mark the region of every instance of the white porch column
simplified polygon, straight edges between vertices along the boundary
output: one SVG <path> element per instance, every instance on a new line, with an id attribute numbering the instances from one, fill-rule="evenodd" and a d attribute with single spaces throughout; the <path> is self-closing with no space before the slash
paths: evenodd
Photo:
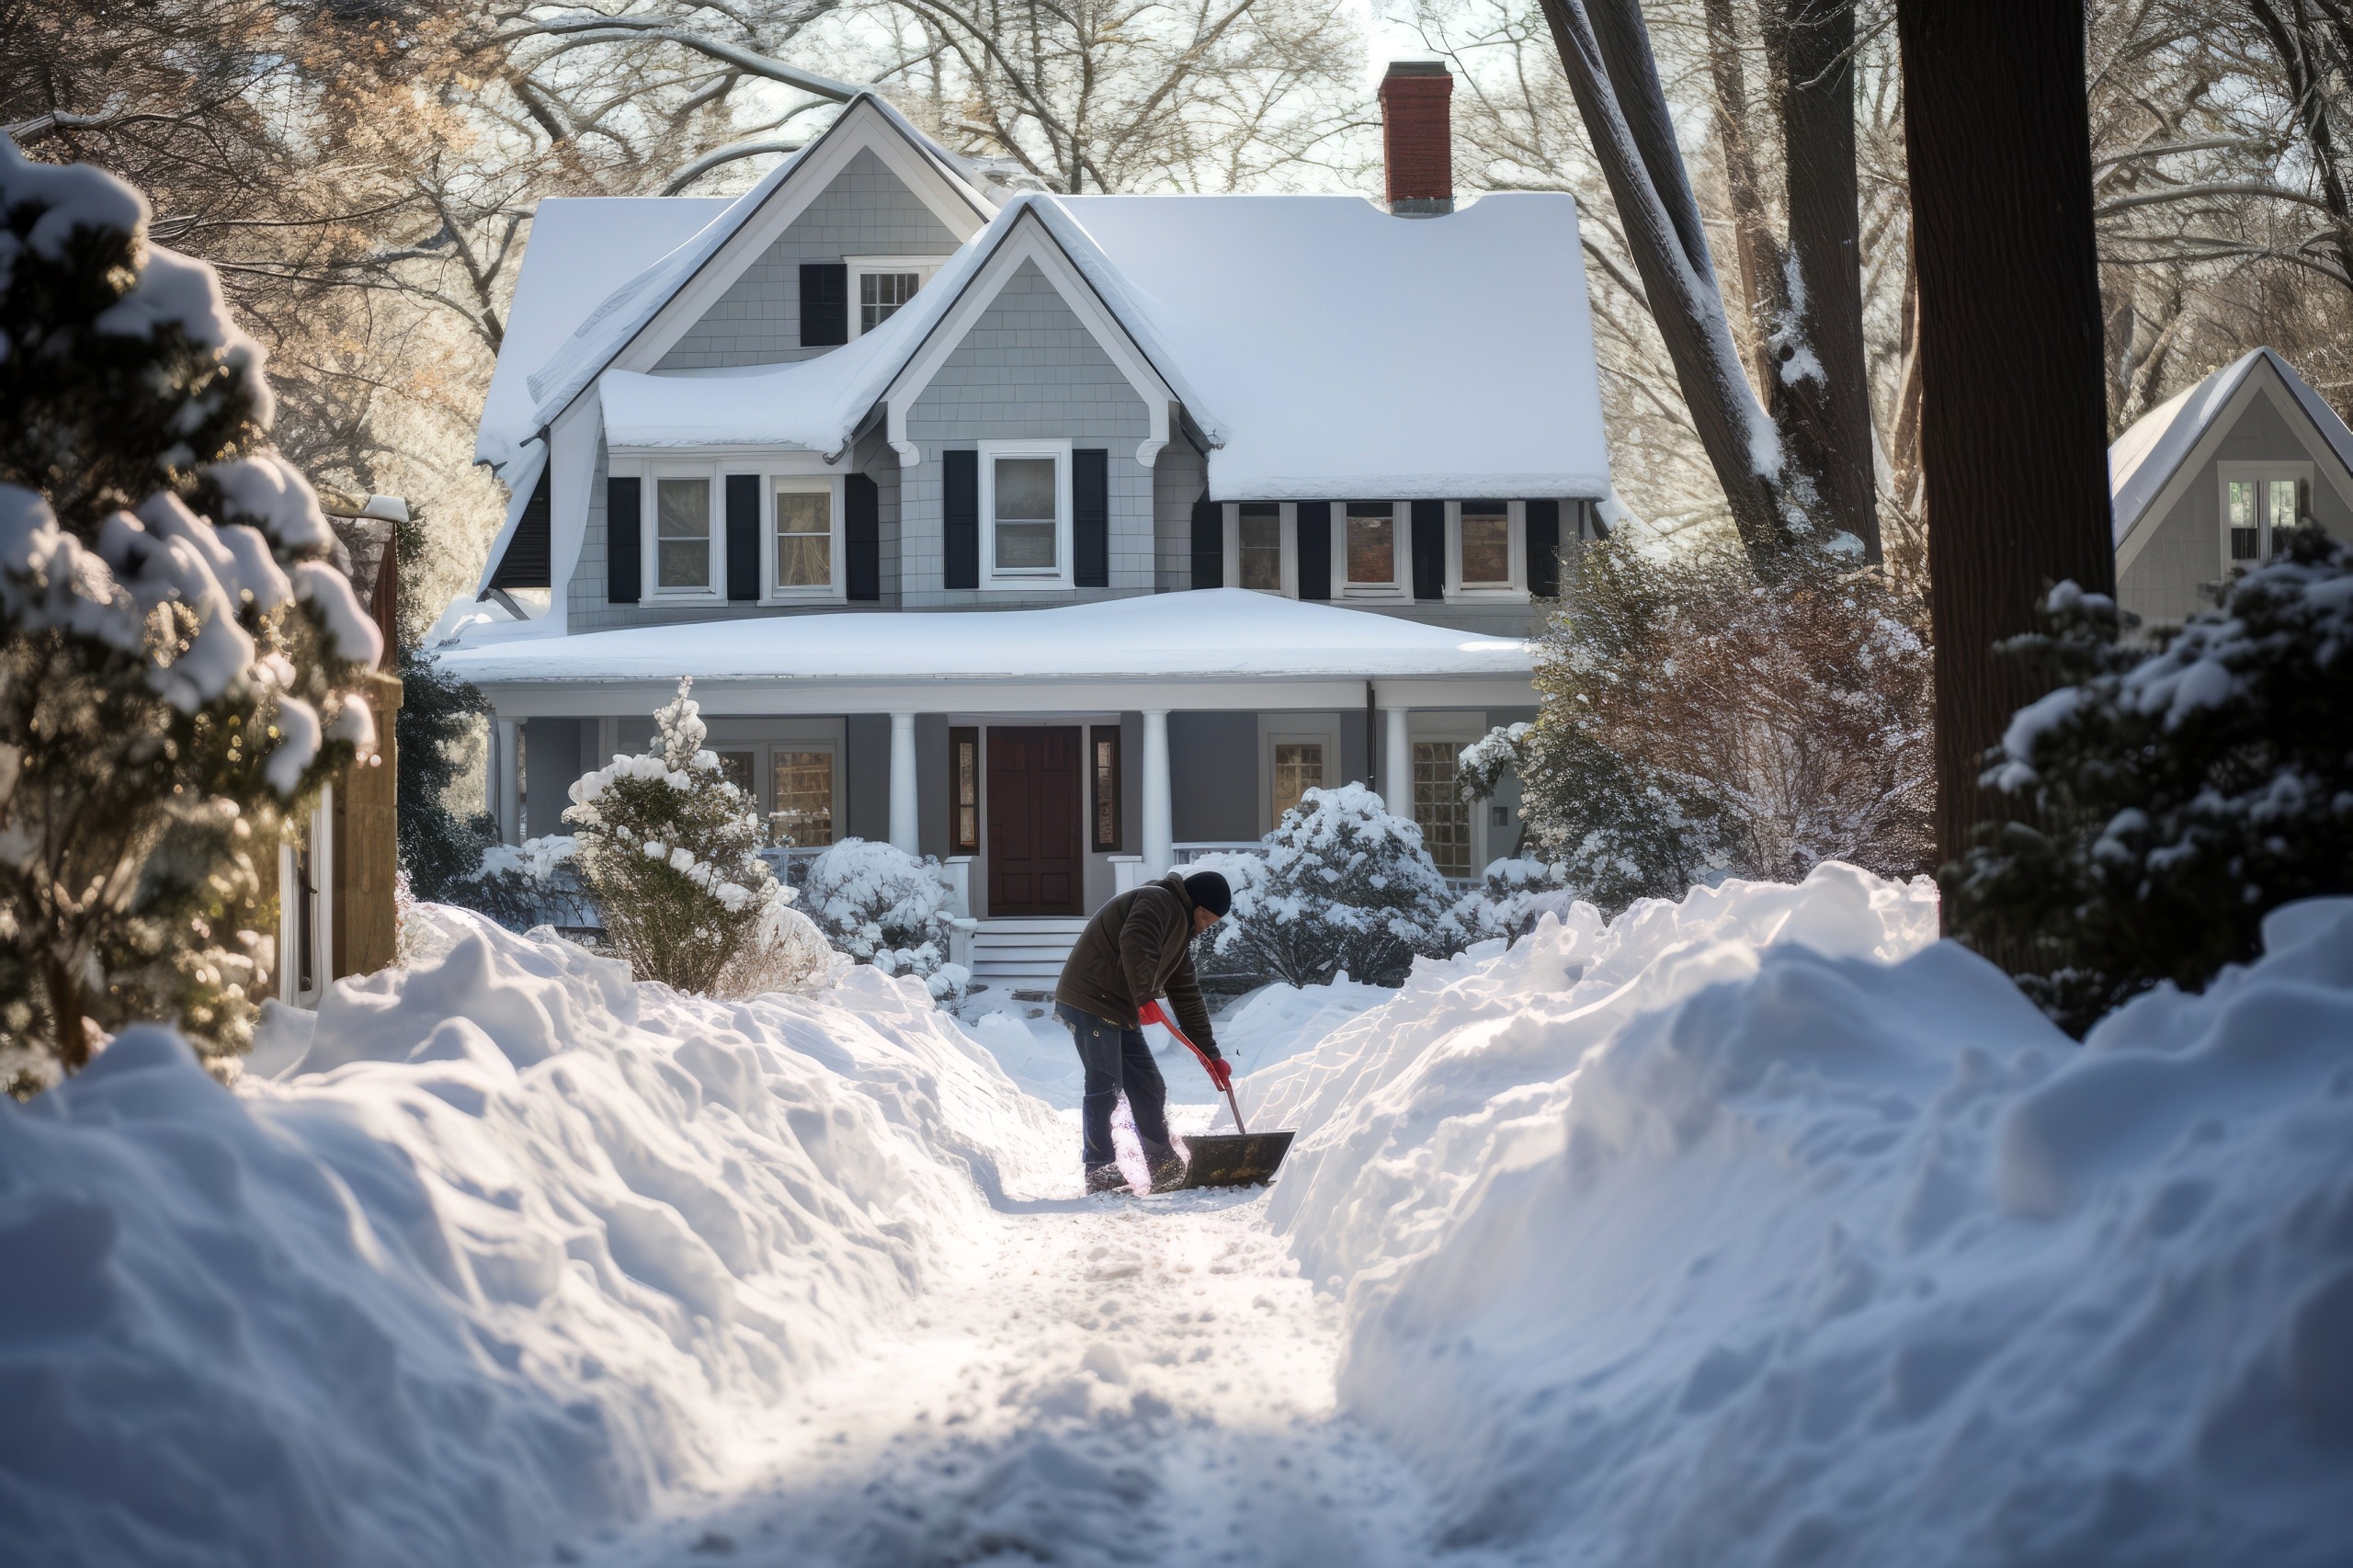
<path id="1" fill-rule="evenodd" d="M 1381 709 L 1384 733 L 1384 757 L 1381 790 L 1389 810 L 1395 814 L 1411 818 L 1414 811 L 1410 741 L 1408 730 L 1408 710 L 1398 706 Z"/>
<path id="2" fill-rule="evenodd" d="M 1144 710 L 1142 713 L 1143 730 L 1141 785 L 1142 809 L 1142 872 L 1146 879 L 1165 874 L 1173 867 L 1173 802 L 1167 729 L 1168 710 Z"/>
<path id="3" fill-rule="evenodd" d="M 914 712 L 892 712 L 889 789 L 889 839 L 892 846 L 911 855 L 919 854 L 918 802 Z"/>
<path id="4" fill-rule="evenodd" d="M 510 845 L 521 843 L 520 722 L 515 720 L 495 720 L 492 769 L 494 780 L 497 823 L 503 843 Z"/>

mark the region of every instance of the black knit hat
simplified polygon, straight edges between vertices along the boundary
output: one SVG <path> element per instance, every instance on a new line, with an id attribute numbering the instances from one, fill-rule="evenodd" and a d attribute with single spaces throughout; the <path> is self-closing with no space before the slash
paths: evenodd
<path id="1" fill-rule="evenodd" d="M 1185 878 L 1183 884 L 1188 896 L 1197 907 L 1205 908 L 1220 917 L 1225 916 L 1231 909 L 1232 896 L 1228 882 L 1222 874 L 1211 871 L 1192 874 Z"/>

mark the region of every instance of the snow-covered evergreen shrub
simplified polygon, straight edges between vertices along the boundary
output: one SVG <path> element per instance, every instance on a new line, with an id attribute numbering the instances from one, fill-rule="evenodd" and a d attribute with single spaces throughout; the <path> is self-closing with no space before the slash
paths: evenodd
<path id="1" fill-rule="evenodd" d="M 1585 549 L 1564 601 L 1541 637 L 1536 682 L 1543 703 L 1534 725 L 1495 733 L 1464 754 L 1464 783 L 1472 794 L 1491 793 L 1506 767 L 1520 777 L 1529 847 L 1606 910 L 1732 876 L 1793 881 L 1824 859 L 1841 859 L 1899 879 L 1925 868 L 1933 850 L 1930 657 L 1921 601 L 1890 576 L 1826 553 L 1800 555 L 1774 583 L 1761 584 L 1738 552 L 1699 549 L 1662 556 L 1626 532 Z"/>
<path id="2" fill-rule="evenodd" d="M 710 993 L 744 949 L 807 949 L 791 890 L 779 882 L 759 854 L 755 803 L 723 776 L 718 755 L 702 745 L 708 731 L 683 679 L 676 699 L 656 711 L 653 749 L 639 756 L 616 756 L 608 767 L 585 776 L 572 786 L 564 818 L 575 830 L 577 869 L 601 916 L 608 942 L 641 980 L 658 981 L 684 992 Z"/>
<path id="3" fill-rule="evenodd" d="M 936 858 L 913 856 L 888 843 L 850 837 L 835 844 L 813 859 L 801 889 L 804 905 L 833 948 L 860 964 L 871 964 L 888 973 L 922 977 L 936 997 L 961 995 L 970 980 L 969 971 L 948 960 L 955 890 Z"/>
<path id="4" fill-rule="evenodd" d="M 544 925 L 575 929 L 599 924 L 595 903 L 579 873 L 577 837 L 551 835 L 513 846 L 494 842 L 483 847 L 473 871 L 453 880 L 438 902 L 472 909 L 519 933 Z"/>
<path id="5" fill-rule="evenodd" d="M 464 896 L 468 881 L 478 877 L 485 850 L 496 841 L 494 822 L 486 812 L 463 820 L 447 806 L 446 796 L 460 769 L 458 751 L 489 705 L 474 687 L 444 672 L 431 653 L 411 649 L 403 651 L 396 669 L 403 683 L 403 702 L 395 716 L 397 772 L 397 833 L 399 859 L 415 897 L 425 902 L 470 903 Z"/>
<path id="6" fill-rule="evenodd" d="M 2353 547 L 2305 528 L 2281 533 L 2276 559 L 2231 581 L 2217 608 L 2193 618 L 2155 652 L 2123 641 L 2115 604 L 2063 583 L 2046 601 L 2046 630 L 2007 645 L 2063 683 L 2014 716 L 1984 781 L 2025 807 L 2011 819 L 1980 825 L 1975 845 L 1944 880 L 1957 931 L 1999 954 L 2053 1019 L 2078 1035 L 2120 1002 L 2164 981 L 2198 991 L 2225 964 L 2255 959 L 2264 913 L 2297 898 L 2353 892 Z"/>
<path id="7" fill-rule="evenodd" d="M 1231 915 L 1197 939 L 1196 964 L 1209 976 L 1280 980 L 1297 985 L 1328 983 L 1343 970 L 1353 979 L 1379 985 L 1401 984 L 1415 954 L 1438 954 L 1461 946 L 1448 915 L 1453 896 L 1425 848 L 1419 824 L 1388 811 L 1381 796 L 1355 782 L 1330 790 L 1309 790 L 1267 838 L 1264 857 L 1223 856 L 1185 869 L 1224 872 L 1234 894 Z"/>
<path id="8" fill-rule="evenodd" d="M 319 784 L 374 743 L 372 719 L 358 690 L 382 639 L 331 560 L 337 547 L 307 482 L 266 445 L 274 412 L 260 348 L 233 324 L 211 268 L 147 243 L 148 204 L 132 189 L 94 168 L 30 164 L 0 137 L 0 1078 L 21 1093 L 85 1062 L 99 1038 L 138 1019 L 174 1019 L 201 1051 L 222 1056 L 245 1047 L 271 949 L 255 863 L 275 858 L 282 822 L 308 806 Z"/>
<path id="9" fill-rule="evenodd" d="M 1563 865 L 1524 857 L 1495 859 L 1486 867 L 1482 886 L 1462 893 L 1449 909 L 1457 945 L 1464 946 L 1495 937 L 1514 940 L 1532 931 L 1542 915 L 1549 913 L 1565 920 L 1577 895 L 1567 881 Z"/>

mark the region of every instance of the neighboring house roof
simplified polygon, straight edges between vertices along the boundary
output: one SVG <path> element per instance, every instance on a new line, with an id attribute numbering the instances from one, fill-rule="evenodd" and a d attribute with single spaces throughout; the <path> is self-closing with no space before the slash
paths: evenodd
<path id="1" fill-rule="evenodd" d="M 1033 609 L 834 613 L 642 627 L 554 637 L 528 633 L 499 639 L 508 627 L 469 629 L 465 643 L 444 656 L 451 674 L 476 684 L 674 679 L 687 667 L 700 680 L 817 681 L 923 678 L 955 683 L 1017 679 L 1230 678 L 1261 676 L 1277 667 L 1287 676 L 1529 676 L 1533 667 L 1532 645 L 1520 639 L 1478 636 L 1372 613 L 1233 588 Z"/>
<path id="2" fill-rule="evenodd" d="M 615 291 L 706 227 L 731 206 L 726 199 L 671 198 L 551 198 L 538 203 L 479 428 L 475 460 L 506 471 L 538 433 L 529 380 Z"/>
<path id="3" fill-rule="evenodd" d="M 1357 197 L 1017 197 L 892 319 L 846 347 L 804 362 L 680 375 L 607 371 L 600 385 L 608 440 L 625 446 L 789 443 L 838 452 L 1026 220 L 1041 225 L 1201 429 L 1210 444 L 1210 494 L 1219 499 L 1465 498 L 1608 494 L 1608 462 L 1582 268 L 1574 201 L 1563 194 L 1493 194 L 1444 219 L 1395 219 Z"/>
<path id="4" fill-rule="evenodd" d="M 2349 472 L 2353 473 L 2353 431 L 2281 356 L 2268 347 L 2257 347 L 2159 405 L 2124 432 L 2109 449 L 2113 539 L 2121 547 L 2250 378 L 2270 374 L 2302 411 L 2313 430 Z"/>

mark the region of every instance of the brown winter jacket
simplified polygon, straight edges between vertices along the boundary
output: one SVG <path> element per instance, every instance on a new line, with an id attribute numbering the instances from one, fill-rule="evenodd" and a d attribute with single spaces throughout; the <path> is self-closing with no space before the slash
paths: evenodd
<path id="1" fill-rule="evenodd" d="M 1128 1028 L 1139 1028 L 1138 1007 L 1162 994 L 1169 998 L 1179 1026 L 1202 1051 L 1217 1056 L 1208 1015 L 1189 957 L 1194 905 L 1178 874 L 1172 874 L 1112 898 L 1093 917 L 1075 944 L 1062 973 L 1056 993 L 1056 1001 Z"/>

